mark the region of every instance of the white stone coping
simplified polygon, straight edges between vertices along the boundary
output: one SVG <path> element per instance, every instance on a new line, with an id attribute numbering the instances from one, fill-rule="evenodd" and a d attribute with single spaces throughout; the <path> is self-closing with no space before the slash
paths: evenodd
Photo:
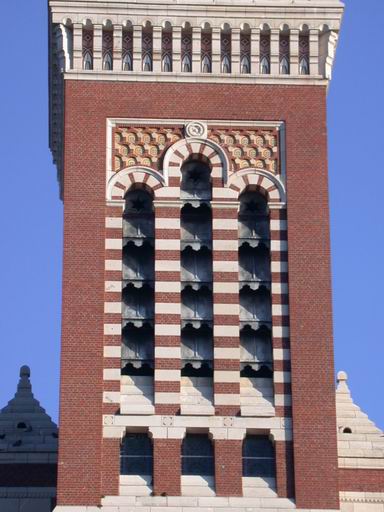
<path id="1" fill-rule="evenodd" d="M 360 492 L 340 491 L 340 500 L 343 502 L 371 503 L 384 503 L 384 493 Z"/>
<path id="2" fill-rule="evenodd" d="M 328 80 L 320 75 L 272 75 L 224 73 L 182 73 L 172 72 L 168 73 L 124 71 L 82 70 L 69 70 L 64 75 L 64 80 L 75 80 L 80 81 L 84 80 L 91 81 L 136 82 L 161 82 L 170 83 L 174 82 L 191 83 L 217 83 L 221 84 L 226 83 L 264 85 L 304 85 L 311 86 L 316 85 L 327 86 Z"/>

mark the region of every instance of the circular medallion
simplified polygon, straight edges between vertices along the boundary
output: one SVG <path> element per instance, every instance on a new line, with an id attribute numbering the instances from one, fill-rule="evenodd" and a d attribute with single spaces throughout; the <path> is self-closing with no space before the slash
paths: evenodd
<path id="1" fill-rule="evenodd" d="M 206 138 L 207 136 L 207 126 L 205 123 L 198 121 L 194 121 L 185 125 L 185 133 L 186 137 L 197 138 Z"/>

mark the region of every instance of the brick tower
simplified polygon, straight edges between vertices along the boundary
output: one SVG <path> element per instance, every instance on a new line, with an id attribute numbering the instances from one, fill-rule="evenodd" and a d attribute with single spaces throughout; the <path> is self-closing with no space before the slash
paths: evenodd
<path id="1" fill-rule="evenodd" d="M 58 169 L 64 208 L 64 255 L 59 470 L 57 511 L 154 512 L 201 512 L 309 509 L 340 510 L 339 495 L 339 480 L 332 334 L 327 171 L 326 97 L 344 5 L 338 0 L 221 0 L 179 1 L 166 5 L 155 0 L 136 2 L 113 0 L 50 0 L 51 147 Z"/>

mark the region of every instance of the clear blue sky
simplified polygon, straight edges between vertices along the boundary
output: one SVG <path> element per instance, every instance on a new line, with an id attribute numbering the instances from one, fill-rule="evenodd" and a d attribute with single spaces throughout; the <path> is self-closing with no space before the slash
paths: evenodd
<path id="1" fill-rule="evenodd" d="M 2 121 L 0 125 L 1 175 L 0 231 L 1 235 L 0 275 L 0 408 L 10 399 L 15 390 L 20 364 L 30 364 L 35 394 L 53 417 L 57 419 L 58 399 L 61 278 L 62 205 L 58 198 L 56 174 L 48 148 L 47 37 L 46 0 L 15 0 L 2 5 L 4 22 L 2 27 L 0 99 Z M 383 167 L 381 154 L 384 80 L 382 25 L 384 14 L 384 0 L 348 0 L 329 97 L 329 133 L 330 183 L 336 368 L 347 370 L 355 401 L 384 429 L 384 373 L 383 369 L 384 341 L 382 322 L 384 315 L 384 290 Z"/>

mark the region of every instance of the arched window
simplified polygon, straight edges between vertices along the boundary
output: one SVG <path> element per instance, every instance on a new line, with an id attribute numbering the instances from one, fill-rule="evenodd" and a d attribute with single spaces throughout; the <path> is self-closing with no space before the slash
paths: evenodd
<path id="1" fill-rule="evenodd" d="M 225 29 L 227 30 L 221 32 L 221 73 L 231 73 L 231 33 L 229 28 Z"/>
<path id="2" fill-rule="evenodd" d="M 204 73 L 211 73 L 212 69 L 212 35 L 210 31 L 202 32 L 201 41 L 201 71 Z"/>
<path id="3" fill-rule="evenodd" d="M 134 475 L 147 476 L 151 477 L 153 473 L 153 450 L 151 441 L 147 434 L 143 433 L 127 433 L 123 439 L 121 446 L 121 453 L 120 457 L 121 465 L 121 475 Z"/>
<path id="4" fill-rule="evenodd" d="M 249 74 L 250 72 L 250 61 L 248 56 L 243 56 L 241 60 L 241 73 L 244 74 Z"/>
<path id="5" fill-rule="evenodd" d="M 181 455 L 182 461 L 182 475 L 214 476 L 214 455 L 212 443 L 206 434 L 187 434 L 183 440 L 182 445 L 182 451 Z"/>
<path id="6" fill-rule="evenodd" d="M 127 28 L 123 33 L 122 56 L 122 67 L 123 71 L 132 71 L 133 67 L 133 42 L 132 29 Z"/>
<path id="7" fill-rule="evenodd" d="M 167 72 L 171 72 L 172 70 L 172 62 L 169 55 L 165 55 L 163 58 L 162 63 L 162 71 Z"/>
<path id="8" fill-rule="evenodd" d="M 192 72 L 192 34 L 191 29 L 183 28 L 181 36 L 181 72 Z"/>
<path id="9" fill-rule="evenodd" d="M 102 37 L 102 64 L 103 70 L 113 70 L 113 32 L 110 30 L 103 30 Z"/>
<path id="10" fill-rule="evenodd" d="M 153 349 L 154 335 L 153 331 L 154 309 L 154 217 L 152 196 L 144 189 L 131 188 L 125 196 L 125 207 L 123 219 L 123 276 L 122 308 L 123 318 L 122 345 L 122 375 L 153 375 Z"/>
<path id="11" fill-rule="evenodd" d="M 143 28 L 142 37 L 142 67 L 143 71 L 152 71 L 153 67 L 153 31 L 152 27 L 148 24 Z"/>
<path id="12" fill-rule="evenodd" d="M 192 70 L 191 60 L 189 56 L 190 55 L 184 55 L 182 62 L 182 72 L 191 72 Z"/>
<path id="13" fill-rule="evenodd" d="M 133 67 L 132 64 L 132 58 L 130 54 L 128 53 L 126 53 L 123 58 L 123 71 L 132 71 Z"/>
<path id="14" fill-rule="evenodd" d="M 86 70 L 93 70 L 93 29 L 83 29 L 82 35 L 82 39 L 83 69 Z"/>
<path id="15" fill-rule="evenodd" d="M 163 30 L 162 33 L 162 72 L 172 72 L 172 32 Z"/>
<path id="16" fill-rule="evenodd" d="M 113 66 L 113 62 L 111 54 L 108 52 L 104 54 L 103 59 L 103 70 L 112 70 Z"/>
<path id="17" fill-rule="evenodd" d="M 207 56 L 204 56 L 202 63 L 202 72 L 205 73 L 210 73 L 211 71 L 211 62 L 210 57 L 206 55 Z"/>
<path id="18" fill-rule="evenodd" d="M 143 71 L 152 71 L 152 61 L 151 56 L 147 54 L 147 55 L 144 56 L 143 61 Z"/>
<path id="19" fill-rule="evenodd" d="M 211 170 L 208 163 L 200 159 L 192 158 L 185 162 L 181 168 L 181 173 L 182 177 L 181 182 L 181 197 L 184 199 L 209 200 L 211 199 Z"/>
<path id="20" fill-rule="evenodd" d="M 83 69 L 86 70 L 92 70 L 93 68 L 93 62 L 92 55 L 89 51 L 85 51 L 83 54 Z"/>
<path id="21" fill-rule="evenodd" d="M 250 33 L 248 29 L 248 32 L 242 31 L 240 35 L 240 73 L 245 74 L 250 74 L 251 70 L 250 51 L 251 45 Z"/>
<path id="22" fill-rule="evenodd" d="M 275 451 L 273 445 L 267 436 L 247 435 L 243 442 L 243 477 L 275 478 Z"/>
<path id="23" fill-rule="evenodd" d="M 224 56 L 222 60 L 222 67 L 221 72 L 224 73 L 230 73 L 231 71 L 231 67 L 229 58 L 226 56 Z"/>
<path id="24" fill-rule="evenodd" d="M 260 37 L 260 74 L 270 74 L 270 31 L 262 33 Z"/>
<path id="25" fill-rule="evenodd" d="M 290 39 L 289 35 L 280 34 L 279 47 L 280 45 L 279 52 L 279 70 L 281 75 L 286 75 L 290 74 Z"/>
<path id="26" fill-rule="evenodd" d="M 309 42 L 309 35 L 305 34 L 300 34 L 299 39 L 299 75 L 310 75 L 310 71 L 309 56 L 310 58 L 309 49 L 310 47 Z"/>

